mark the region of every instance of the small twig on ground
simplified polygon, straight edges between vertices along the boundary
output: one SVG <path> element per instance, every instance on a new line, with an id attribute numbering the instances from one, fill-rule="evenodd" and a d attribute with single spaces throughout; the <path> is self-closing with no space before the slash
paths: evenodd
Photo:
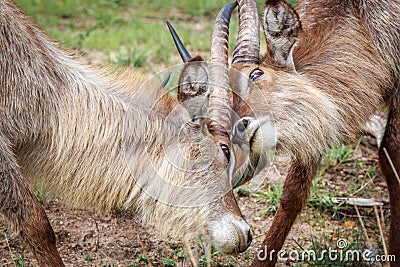
<path id="1" fill-rule="evenodd" d="M 386 227 L 384 213 L 382 206 L 380 206 L 380 211 L 381 221 L 382 229 L 386 229 Z"/>
<path id="2" fill-rule="evenodd" d="M 9 242 L 7 235 L 5 230 L 3 230 L 3 231 L 5 238 L 6 243 L 9 250 L 10 255 L 11 257 L 11 261 L 12 261 L 14 266 L 16 266 L 16 262 L 14 260 L 15 258 L 12 252 Z"/>
<path id="3" fill-rule="evenodd" d="M 211 251 L 212 253 L 212 248 L 211 243 L 209 240 L 207 243 L 206 258 L 207 256 L 207 267 L 211 267 L 211 259 L 212 255 Z"/>
<path id="4" fill-rule="evenodd" d="M 207 234 L 207 232 L 203 224 L 201 227 L 201 233 L 206 239 L 207 240 L 202 241 L 203 251 L 205 251 L 205 254 L 207 263 L 207 267 L 211 267 L 212 250 L 211 241 L 210 237 Z"/>
<path id="5" fill-rule="evenodd" d="M 192 250 L 191 247 L 190 243 L 188 239 L 185 239 L 184 243 L 185 245 L 186 250 L 185 257 L 189 256 L 191 263 L 194 266 L 198 266 L 198 265 Z"/>
<path id="6" fill-rule="evenodd" d="M 205 240 L 207 241 L 203 241 L 201 242 L 202 248 L 205 253 L 207 263 L 207 267 L 211 267 L 211 262 L 212 258 L 211 260 L 212 255 L 211 251 L 212 251 L 211 243 L 209 239 Z"/>
<path id="7" fill-rule="evenodd" d="M 356 212 L 358 217 L 364 234 L 367 241 L 368 246 L 371 246 L 372 244 L 370 240 L 365 226 L 363 222 L 362 218 L 358 209 L 357 205 L 354 205 Z"/>
<path id="8" fill-rule="evenodd" d="M 272 164 L 272 166 L 277 174 L 279 175 L 279 178 L 281 181 L 282 177 L 282 176 L 280 172 L 275 164 Z"/>
<path id="9" fill-rule="evenodd" d="M 100 238 L 100 233 L 97 221 L 93 218 L 92 218 L 95 224 L 96 233 L 95 248 L 95 252 L 97 252 L 99 248 Z"/>
<path id="10" fill-rule="evenodd" d="M 366 183 L 352 194 L 350 195 L 353 196 L 357 194 L 362 191 L 365 187 L 369 185 L 369 184 L 374 182 L 375 177 L 371 177 L 369 173 L 367 173 L 367 176 L 370 178 L 368 182 Z"/>
<path id="11" fill-rule="evenodd" d="M 374 206 L 374 210 L 376 217 L 378 225 L 378 226 L 380 233 L 383 247 L 384 251 L 386 257 L 388 257 L 388 253 L 386 245 L 386 241 L 384 233 L 382 228 L 381 221 L 379 215 L 378 210 L 376 206 Z"/>
<path id="12" fill-rule="evenodd" d="M 146 259 L 149 267 L 153 267 L 153 266 L 148 255 L 148 254 L 147 250 L 146 250 L 144 245 L 138 233 L 137 236 L 137 237 L 141 245 L 143 254 L 146 256 Z"/>
<path id="13" fill-rule="evenodd" d="M 383 148 L 383 150 L 387 158 L 392 169 L 394 173 L 396 178 L 397 178 L 399 184 L 400 186 L 400 178 L 398 173 L 392 161 L 390 156 L 387 151 L 386 148 Z"/>

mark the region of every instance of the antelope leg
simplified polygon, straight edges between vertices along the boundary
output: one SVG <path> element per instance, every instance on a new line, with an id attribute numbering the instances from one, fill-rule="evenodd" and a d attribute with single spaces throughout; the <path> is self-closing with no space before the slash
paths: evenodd
<path id="1" fill-rule="evenodd" d="M 397 95 L 391 106 L 389 113 L 386 129 L 379 151 L 379 159 L 380 167 L 386 179 L 387 186 L 389 191 L 391 220 L 390 224 L 389 245 L 389 255 L 393 255 L 397 258 L 395 262 L 390 262 L 390 266 L 400 266 L 400 220 L 400 174 L 400 110 L 399 106 L 400 102 L 400 95 Z"/>
<path id="2" fill-rule="evenodd" d="M 268 266 L 274 266 L 278 258 L 278 253 L 281 249 L 288 234 L 298 215 L 301 211 L 307 200 L 312 184 L 312 180 L 316 173 L 320 160 L 316 158 L 315 163 L 309 165 L 305 164 L 301 164 L 297 161 L 293 160 L 289 169 L 284 185 L 279 207 L 274 217 L 274 219 L 269 231 L 263 242 L 261 247 L 254 260 L 251 266 L 255 267 Z"/>
<path id="3" fill-rule="evenodd" d="M 0 211 L 12 227 L 22 238 L 26 242 L 34 253 L 39 266 L 64 266 L 57 250 L 55 236 L 44 210 L 37 198 L 19 172 L 17 163 L 15 158 L 6 139 L 0 135 Z"/>

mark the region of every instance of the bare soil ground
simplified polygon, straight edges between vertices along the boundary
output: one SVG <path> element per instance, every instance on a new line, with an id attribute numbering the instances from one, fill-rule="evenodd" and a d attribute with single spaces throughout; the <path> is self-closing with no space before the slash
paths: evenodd
<path id="1" fill-rule="evenodd" d="M 160 239 L 152 228 L 142 224 L 139 218 L 131 212 L 99 213 L 88 210 L 75 209 L 65 206 L 55 199 L 46 200 L 44 204 L 57 238 L 59 250 L 64 261 L 67 266 L 182 266 L 183 244 L 172 240 Z M 354 207 L 343 208 L 336 212 L 327 208 L 313 208 L 308 206 L 299 218 L 292 229 L 285 245 L 285 249 L 290 250 L 311 247 L 313 240 L 321 240 L 324 235 L 333 240 L 339 238 L 337 233 L 351 241 L 354 237 L 364 234 Z M 377 165 L 377 148 L 371 144 L 371 138 L 365 138 L 350 159 L 338 166 L 331 166 L 326 170 L 320 183 L 326 183 L 332 194 L 340 196 L 348 196 L 349 187 L 356 186 L 360 189 L 356 195 L 363 191 L 362 196 L 380 200 L 387 200 L 387 194 L 383 178 L 378 169 L 370 181 L 362 178 L 361 182 L 357 180 L 365 170 Z M 230 256 L 214 255 L 211 266 L 249 266 L 272 222 L 272 215 L 265 216 L 266 199 L 256 193 L 248 194 L 239 193 L 237 197 L 241 208 L 248 221 L 252 226 L 255 238 L 252 245 L 248 251 L 238 256 Z M 0 237 L 0 266 L 37 266 L 32 254 L 17 237 L 12 236 L 8 231 L 4 222 L 0 221 L 0 226 L 4 224 Z M 268 173 L 263 175 L 268 177 L 263 181 L 261 189 L 270 187 L 274 183 L 282 183 L 284 178 L 288 162 L 287 158 L 278 157 L 275 161 L 275 165 Z M 364 222 L 366 230 L 372 243 L 381 248 L 380 234 L 378 230 L 373 208 L 359 208 Z M 278 266 L 309 266 L 303 262 L 280 262 Z M 384 227 L 386 234 L 388 227 L 388 209 L 386 205 L 383 210 L 385 217 Z M 369 188 L 369 192 L 365 193 L 365 188 Z M 355 263 L 348 266 L 360 266 Z M 356 165 L 362 163 L 362 168 Z"/>

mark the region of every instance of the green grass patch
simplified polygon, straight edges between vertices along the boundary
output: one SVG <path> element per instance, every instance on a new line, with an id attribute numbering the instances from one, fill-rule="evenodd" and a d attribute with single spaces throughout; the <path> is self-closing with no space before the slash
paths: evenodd
<path id="1" fill-rule="evenodd" d="M 347 160 L 353 155 L 354 149 L 354 148 L 341 144 L 334 148 L 328 151 L 328 152 L 325 156 L 322 162 L 322 170 L 324 171 L 330 167 L 335 167 L 340 166 L 343 162 Z"/>
<path id="2" fill-rule="evenodd" d="M 333 195 L 332 196 L 330 192 L 332 191 L 330 184 L 325 181 L 322 176 L 318 176 L 313 180 L 310 195 L 308 199 L 308 206 L 316 210 L 323 211 L 332 211 L 336 213 L 339 207 L 333 203 L 332 199 Z M 279 201 L 284 187 L 280 184 L 274 184 L 266 189 L 255 192 L 259 195 L 263 197 L 264 201 L 266 207 L 262 209 L 262 216 L 269 216 L 274 215 L 279 206 Z"/>
<path id="3" fill-rule="evenodd" d="M 24 256 L 20 254 L 21 255 L 17 255 L 19 256 L 13 259 L 13 263 L 15 267 L 27 267 L 32 265 L 28 264 L 27 263 L 26 265 Z"/>
<path id="4" fill-rule="evenodd" d="M 176 264 L 174 260 L 172 259 L 167 258 L 167 259 L 165 258 L 163 259 L 162 260 L 163 266 L 168 267 L 172 267 L 176 266 Z"/>
<path id="5" fill-rule="evenodd" d="M 47 201 L 48 197 L 50 196 L 50 192 L 46 187 L 44 184 L 40 184 L 36 189 L 36 195 L 39 200 L 39 201 L 43 202 Z"/>
<path id="6" fill-rule="evenodd" d="M 371 266 L 371 262 L 367 261 L 366 258 L 380 253 L 380 251 L 376 251 L 376 249 L 367 247 L 366 243 L 362 237 L 361 233 L 357 232 L 352 235 L 341 234 L 339 230 L 335 230 L 335 234 L 330 236 L 324 234 L 318 238 L 311 236 L 311 248 L 306 248 L 295 241 L 300 249 L 298 253 L 301 257 L 301 260 L 309 266 L 340 267 L 365 266 Z"/>
<path id="7" fill-rule="evenodd" d="M 93 261 L 94 259 L 92 255 L 88 254 L 85 255 L 85 260 L 89 261 Z"/>
<path id="8" fill-rule="evenodd" d="M 136 258 L 141 261 L 146 261 L 147 260 L 147 256 L 144 254 L 139 254 Z"/>
<path id="9" fill-rule="evenodd" d="M 309 198 L 308 199 L 308 204 L 311 208 L 316 209 L 321 211 L 330 210 L 336 211 L 337 207 L 333 202 L 332 199 L 333 196 L 328 192 L 332 191 L 328 189 L 330 189 L 330 185 L 327 183 L 325 183 L 322 176 L 316 176 L 312 182 L 312 186 Z"/>
<path id="10" fill-rule="evenodd" d="M 136 67 L 146 72 L 154 73 L 158 72 L 164 67 L 180 63 L 180 59 L 176 51 L 164 21 L 168 18 L 172 22 L 185 43 L 193 55 L 199 54 L 208 59 L 212 32 L 215 17 L 221 7 L 226 4 L 225 0 L 208 1 L 204 0 L 184 0 L 180 1 L 172 0 L 146 1 L 132 0 L 65 0 L 61 1 L 45 0 L 17 0 L 17 2 L 29 15 L 33 17 L 44 31 L 57 40 L 67 49 L 77 50 L 82 53 L 91 61 L 122 66 Z M 230 48 L 233 49 L 237 30 L 237 16 L 234 16 L 231 26 Z M 257 0 L 261 13 L 264 1 Z M 100 52 L 100 54 L 92 55 L 93 51 Z"/>
<path id="11" fill-rule="evenodd" d="M 258 191 L 256 193 L 264 198 L 265 198 L 265 205 L 266 207 L 262 209 L 262 216 L 267 216 L 274 215 L 279 206 L 279 200 L 282 193 L 282 185 L 280 184 L 276 184 L 267 188 L 266 190 Z"/>

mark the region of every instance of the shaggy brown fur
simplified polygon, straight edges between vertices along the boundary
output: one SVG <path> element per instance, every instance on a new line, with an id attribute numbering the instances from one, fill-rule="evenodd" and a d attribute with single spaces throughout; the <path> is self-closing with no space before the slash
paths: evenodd
<path id="1" fill-rule="evenodd" d="M 215 244 L 228 254 L 246 249 L 250 238 L 250 231 L 241 214 L 231 192 L 230 175 L 227 170 L 229 160 L 219 146 L 224 142 L 227 148 L 231 146 L 230 142 L 210 134 L 202 119 L 195 121 L 184 111 L 171 113 L 175 103 L 163 91 L 160 85 L 148 82 L 138 91 L 145 78 L 137 74 L 110 77 L 74 59 L 55 46 L 11 0 L 0 1 L 0 202 L 0 210 L 34 252 L 40 266 L 63 266 L 56 249 L 54 235 L 44 211 L 27 182 L 46 185 L 50 192 L 70 205 L 97 208 L 103 210 L 135 207 L 147 221 L 155 225 L 162 233 L 175 234 L 180 236 L 205 230 Z M 157 107 L 151 106 L 159 101 Z"/>
<path id="2" fill-rule="evenodd" d="M 277 149 L 292 155 L 292 164 L 286 179 L 280 206 L 275 216 L 274 221 L 261 249 L 267 246 L 269 250 L 279 251 L 295 219 L 306 202 L 312 178 L 315 174 L 321 158 L 328 149 L 336 144 L 352 142 L 359 137 L 368 118 L 380 107 L 386 106 L 390 109 L 388 122 L 380 151 L 380 163 L 388 183 L 391 205 L 390 253 L 400 259 L 400 201 L 398 197 L 400 193 L 400 187 L 394 172 L 400 170 L 400 120 L 399 116 L 400 52 L 400 1 L 360 0 L 331 0 L 315 1 L 307 0 L 299 1 L 297 10 L 299 15 L 281 0 L 268 0 L 263 16 L 263 23 L 269 50 L 268 55 L 258 63 L 239 62 L 232 66 L 244 74 L 242 77 L 231 77 L 231 84 L 239 97 L 234 101 L 234 108 L 241 117 L 255 117 L 240 119 L 235 126 L 234 137 L 250 150 L 250 154 L 259 164 L 265 164 L 261 158 L 266 145 L 263 138 L 275 130 Z M 241 80 L 249 78 L 257 67 L 265 73 L 248 86 Z M 254 260 L 253 266 L 273 266 L 277 260 L 276 253 L 271 261 Z M 262 128 L 263 121 L 271 121 L 275 128 L 267 131 Z M 249 143 L 243 142 L 243 133 L 237 129 L 246 127 L 249 129 L 247 133 Z M 396 170 L 392 168 L 383 150 L 387 150 Z M 252 177 L 241 177 L 236 179 L 244 181 Z M 399 260 L 390 266 L 400 266 Z M 262 126 L 251 126 L 257 124 Z"/>

